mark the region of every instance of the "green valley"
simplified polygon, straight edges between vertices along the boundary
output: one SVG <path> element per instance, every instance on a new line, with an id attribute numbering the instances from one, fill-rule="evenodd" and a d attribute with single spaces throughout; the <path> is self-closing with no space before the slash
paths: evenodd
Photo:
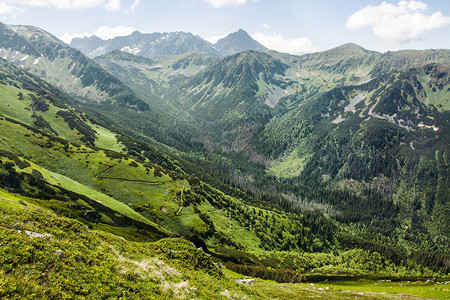
<path id="1" fill-rule="evenodd" d="M 135 34 L 106 41 L 90 38 L 77 40 L 85 55 L 49 33 L 33 26 L 0 25 L 0 124 L 0 299 L 176 299 L 292 299 L 315 297 L 320 299 L 447 298 L 450 269 L 450 152 L 450 79 L 449 70 L 450 50 L 412 50 L 380 53 L 349 43 L 327 51 L 295 56 L 266 49 L 243 31 L 229 35 L 213 45 L 192 34 L 180 32 L 165 34 Z M 142 45 L 143 41 L 152 41 L 141 54 L 127 42 Z M 98 46 L 102 43 L 112 49 L 112 53 Z M 101 50 L 101 57 L 87 58 Z"/>

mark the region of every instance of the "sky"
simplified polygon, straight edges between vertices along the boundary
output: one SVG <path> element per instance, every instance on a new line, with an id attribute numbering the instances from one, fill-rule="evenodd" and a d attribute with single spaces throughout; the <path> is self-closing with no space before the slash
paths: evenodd
<path id="1" fill-rule="evenodd" d="M 382 52 L 409 49 L 450 48 L 450 0 L 257 0 L 0 0 L 0 22 L 8 24 L 33 25 L 48 31 L 68 43 L 74 37 L 90 36 L 94 34 L 104 39 L 122 35 L 127 35 L 136 30 L 144 33 L 182 31 L 194 33 L 211 42 L 239 29 L 244 29 L 255 39 L 270 49 L 295 54 L 299 54 L 326 50 L 350 42 L 355 43 L 367 49 Z"/>

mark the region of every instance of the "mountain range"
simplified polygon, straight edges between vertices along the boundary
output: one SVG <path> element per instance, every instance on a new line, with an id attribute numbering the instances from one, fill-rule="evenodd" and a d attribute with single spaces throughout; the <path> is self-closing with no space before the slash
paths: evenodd
<path id="1" fill-rule="evenodd" d="M 89 101 L 97 103 L 114 103 L 120 106 L 138 110 L 148 110 L 148 106 L 134 95 L 128 87 L 87 58 L 84 54 L 70 47 L 49 33 L 32 26 L 13 26 L 0 23 L 0 56 L 20 67 L 35 74 L 71 94 Z"/>
<path id="2" fill-rule="evenodd" d="M 242 30 L 230 34 L 213 45 L 193 34 L 180 32 L 143 34 L 138 32 L 106 41 L 93 37 L 73 40 L 70 47 L 45 30 L 30 26 L 0 24 L 0 179 L 1 211 L 2 238 L 11 241 L 19 239 L 29 245 L 23 232 L 50 233 L 63 252 L 83 253 L 94 266 L 105 267 L 93 260 L 99 250 L 80 247 L 85 239 L 101 241 L 101 246 L 117 254 L 115 258 L 108 257 L 111 267 L 107 274 L 123 284 L 116 290 L 107 288 L 111 297 L 118 297 L 118 292 L 139 294 L 136 278 L 151 278 L 125 269 L 124 265 L 141 266 L 144 273 L 164 264 L 131 249 L 136 247 L 172 266 L 176 279 L 163 272 L 155 285 L 155 295 L 181 292 L 166 283 L 171 280 L 189 279 L 202 296 L 211 297 L 210 290 L 201 287 L 201 281 L 220 282 L 239 295 L 255 295 L 252 290 L 237 291 L 234 283 L 212 261 L 227 263 L 227 268 L 241 274 L 287 282 L 287 278 L 315 280 L 333 279 L 446 277 L 449 273 L 450 201 L 449 197 L 450 93 L 450 50 L 409 50 L 381 53 L 350 43 L 322 52 L 294 55 L 268 50 Z M 26 290 L 14 290 L 18 279 L 12 268 L 27 274 L 35 292 L 44 295 L 38 283 L 43 280 L 53 294 L 60 288 L 56 281 L 44 279 L 29 271 L 30 260 L 18 261 L 0 247 L 5 268 L 0 275 L 4 282 L 12 282 L 5 295 L 28 295 Z M 55 262 L 62 268 L 73 262 L 75 273 L 86 282 L 77 281 L 73 290 L 63 288 L 68 295 L 83 297 L 82 285 L 96 293 L 90 283 L 103 281 L 83 269 L 87 264 L 79 257 Z M 35 262 L 45 258 L 40 249 L 55 251 L 52 245 L 17 247 L 18 252 L 34 251 Z M 69 228 L 63 235 L 54 223 Z M 76 250 L 66 242 L 67 234 L 73 240 Z M 190 268 L 194 268 L 198 279 L 188 276 Z M 183 289 L 184 294 L 194 296 L 195 290 Z M 52 277 L 59 273 L 46 270 Z"/>
<path id="3" fill-rule="evenodd" d="M 70 46 L 81 51 L 91 58 L 106 54 L 111 52 L 117 50 L 149 58 L 151 57 L 169 55 L 177 55 L 189 53 L 196 53 L 204 55 L 217 57 L 229 55 L 249 50 L 254 50 L 259 51 L 267 49 L 251 37 L 248 33 L 241 29 L 236 32 L 232 33 L 212 44 L 198 36 L 190 33 L 181 32 L 161 33 L 141 33 L 137 31 L 127 36 L 120 36 L 105 41 L 96 36 L 81 38 L 75 38 L 71 41 Z"/>

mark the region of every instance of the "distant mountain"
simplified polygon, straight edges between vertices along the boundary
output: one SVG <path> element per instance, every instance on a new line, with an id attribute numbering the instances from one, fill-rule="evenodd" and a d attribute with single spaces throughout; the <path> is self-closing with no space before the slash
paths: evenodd
<path id="1" fill-rule="evenodd" d="M 16 66 L 20 67 L 73 95 L 94 103 L 108 103 L 135 110 L 149 110 L 148 105 L 136 97 L 132 91 L 118 79 L 107 72 L 79 51 L 70 47 L 46 31 L 32 26 L 13 26 L 0 23 L 0 56 Z"/>
<path id="2" fill-rule="evenodd" d="M 178 86 L 177 90 L 182 91 L 176 98 L 185 107 L 198 112 L 200 111 L 209 112 L 205 115 L 201 115 L 206 119 L 210 119 L 217 120 L 218 115 L 222 116 L 227 114 L 229 109 L 234 110 L 239 108 L 238 104 L 244 100 L 267 105 L 271 107 L 275 106 L 280 97 L 276 97 L 280 92 L 284 95 L 282 89 L 287 88 L 286 82 L 282 78 L 289 66 L 281 62 L 268 54 L 255 51 L 247 51 L 241 53 L 228 56 L 183 82 Z"/>
<path id="3" fill-rule="evenodd" d="M 70 46 L 82 52 L 91 58 L 95 57 L 95 56 L 103 54 L 103 52 L 104 48 L 102 47 L 105 41 L 97 36 L 94 35 L 90 37 L 80 38 L 74 38 L 70 44 Z M 98 54 L 96 52 L 102 52 Z"/>
<path id="4" fill-rule="evenodd" d="M 226 37 L 219 40 L 214 44 L 214 48 L 218 51 L 224 56 L 231 55 L 249 50 L 262 51 L 268 49 L 255 40 L 245 31 L 243 29 L 239 29 L 237 32 L 230 33 Z"/>
<path id="5" fill-rule="evenodd" d="M 225 56 L 234 54 L 249 50 L 262 51 L 268 49 L 262 45 L 251 37 L 248 33 L 241 29 L 236 32 L 232 33 L 218 41 L 213 45 L 200 37 L 187 32 L 155 33 L 142 33 L 135 31 L 131 35 L 118 37 L 105 41 L 96 36 L 73 39 L 69 45 L 81 51 L 91 58 L 106 54 L 116 50 L 133 54 L 149 58 L 158 56 L 179 55 L 190 53 L 197 53 L 203 55 L 215 57 Z"/>
<path id="6" fill-rule="evenodd" d="M 195 143 L 194 137 L 204 136 L 204 131 L 201 125 L 189 115 L 187 111 L 173 105 L 163 97 L 165 92 L 172 87 L 175 82 L 180 82 L 191 77 L 215 62 L 219 61 L 219 58 L 211 57 L 193 53 L 179 55 L 148 58 L 117 50 L 95 58 L 94 61 L 129 86 L 138 97 L 146 101 L 152 109 L 148 112 L 137 115 L 133 111 L 121 112 L 108 111 L 109 122 L 117 123 L 119 127 L 129 127 L 138 132 L 149 132 L 151 137 L 170 146 L 184 149 L 189 148 L 190 143 Z M 105 115 L 105 111 L 101 109 L 97 113 Z"/>
<path id="7" fill-rule="evenodd" d="M 262 51 L 268 49 L 256 41 L 243 29 L 240 29 L 237 31 L 229 34 L 225 37 L 219 40 L 214 44 L 214 48 L 218 51 L 224 56 L 230 55 L 249 50 Z"/>
<path id="8" fill-rule="evenodd" d="M 189 33 L 182 32 L 160 33 L 141 33 L 135 30 L 131 35 L 118 37 L 105 41 L 95 36 L 88 38 L 77 38 L 73 39 L 70 45 L 75 48 L 81 51 L 91 58 L 105 54 L 117 50 L 134 54 L 146 57 L 150 57 L 168 55 L 176 55 L 194 52 L 209 56 L 220 56 L 221 54 L 214 49 L 213 45 L 200 37 Z"/>

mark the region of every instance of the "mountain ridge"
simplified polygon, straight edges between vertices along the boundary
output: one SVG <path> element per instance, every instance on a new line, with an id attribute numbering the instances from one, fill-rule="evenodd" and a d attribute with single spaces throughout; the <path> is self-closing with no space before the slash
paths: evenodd
<path id="1" fill-rule="evenodd" d="M 242 28 L 237 31 L 229 34 L 225 37 L 212 44 L 197 35 L 187 32 L 180 31 L 159 33 L 160 32 L 148 33 L 143 33 L 136 31 L 126 36 L 119 36 L 111 39 L 105 40 L 95 36 L 80 38 L 74 38 L 69 45 L 81 51 L 91 58 L 103 55 L 113 51 L 118 50 L 142 56 L 149 58 L 159 56 L 184 54 L 194 52 L 204 55 L 218 57 L 230 55 L 249 50 L 263 51 L 267 49 L 248 34 Z"/>
<path id="2" fill-rule="evenodd" d="M 116 78 L 107 72 L 80 52 L 70 47 L 46 31 L 32 26 L 10 26 L 0 23 L 1 32 L 3 37 L 9 37 L 0 40 L 0 56 L 13 63 L 61 88 L 67 92 L 78 96 L 84 100 L 88 100 L 95 103 L 107 102 L 137 110 L 149 110 L 148 105 L 136 97 L 130 89 Z M 14 44 L 22 45 L 19 50 Z"/>
<path id="3" fill-rule="evenodd" d="M 167 33 L 161 33 L 157 32 L 151 33 L 143 33 L 136 31 L 129 35 L 116 37 L 108 40 L 104 40 L 100 41 L 96 39 L 88 38 L 74 38 L 70 44 L 71 46 L 80 50 L 92 58 L 96 56 L 102 55 L 115 50 L 119 50 L 147 57 L 166 55 L 176 55 L 191 52 L 196 52 L 210 56 L 221 56 L 210 43 L 203 39 L 190 33 L 183 32 L 179 31 Z"/>

